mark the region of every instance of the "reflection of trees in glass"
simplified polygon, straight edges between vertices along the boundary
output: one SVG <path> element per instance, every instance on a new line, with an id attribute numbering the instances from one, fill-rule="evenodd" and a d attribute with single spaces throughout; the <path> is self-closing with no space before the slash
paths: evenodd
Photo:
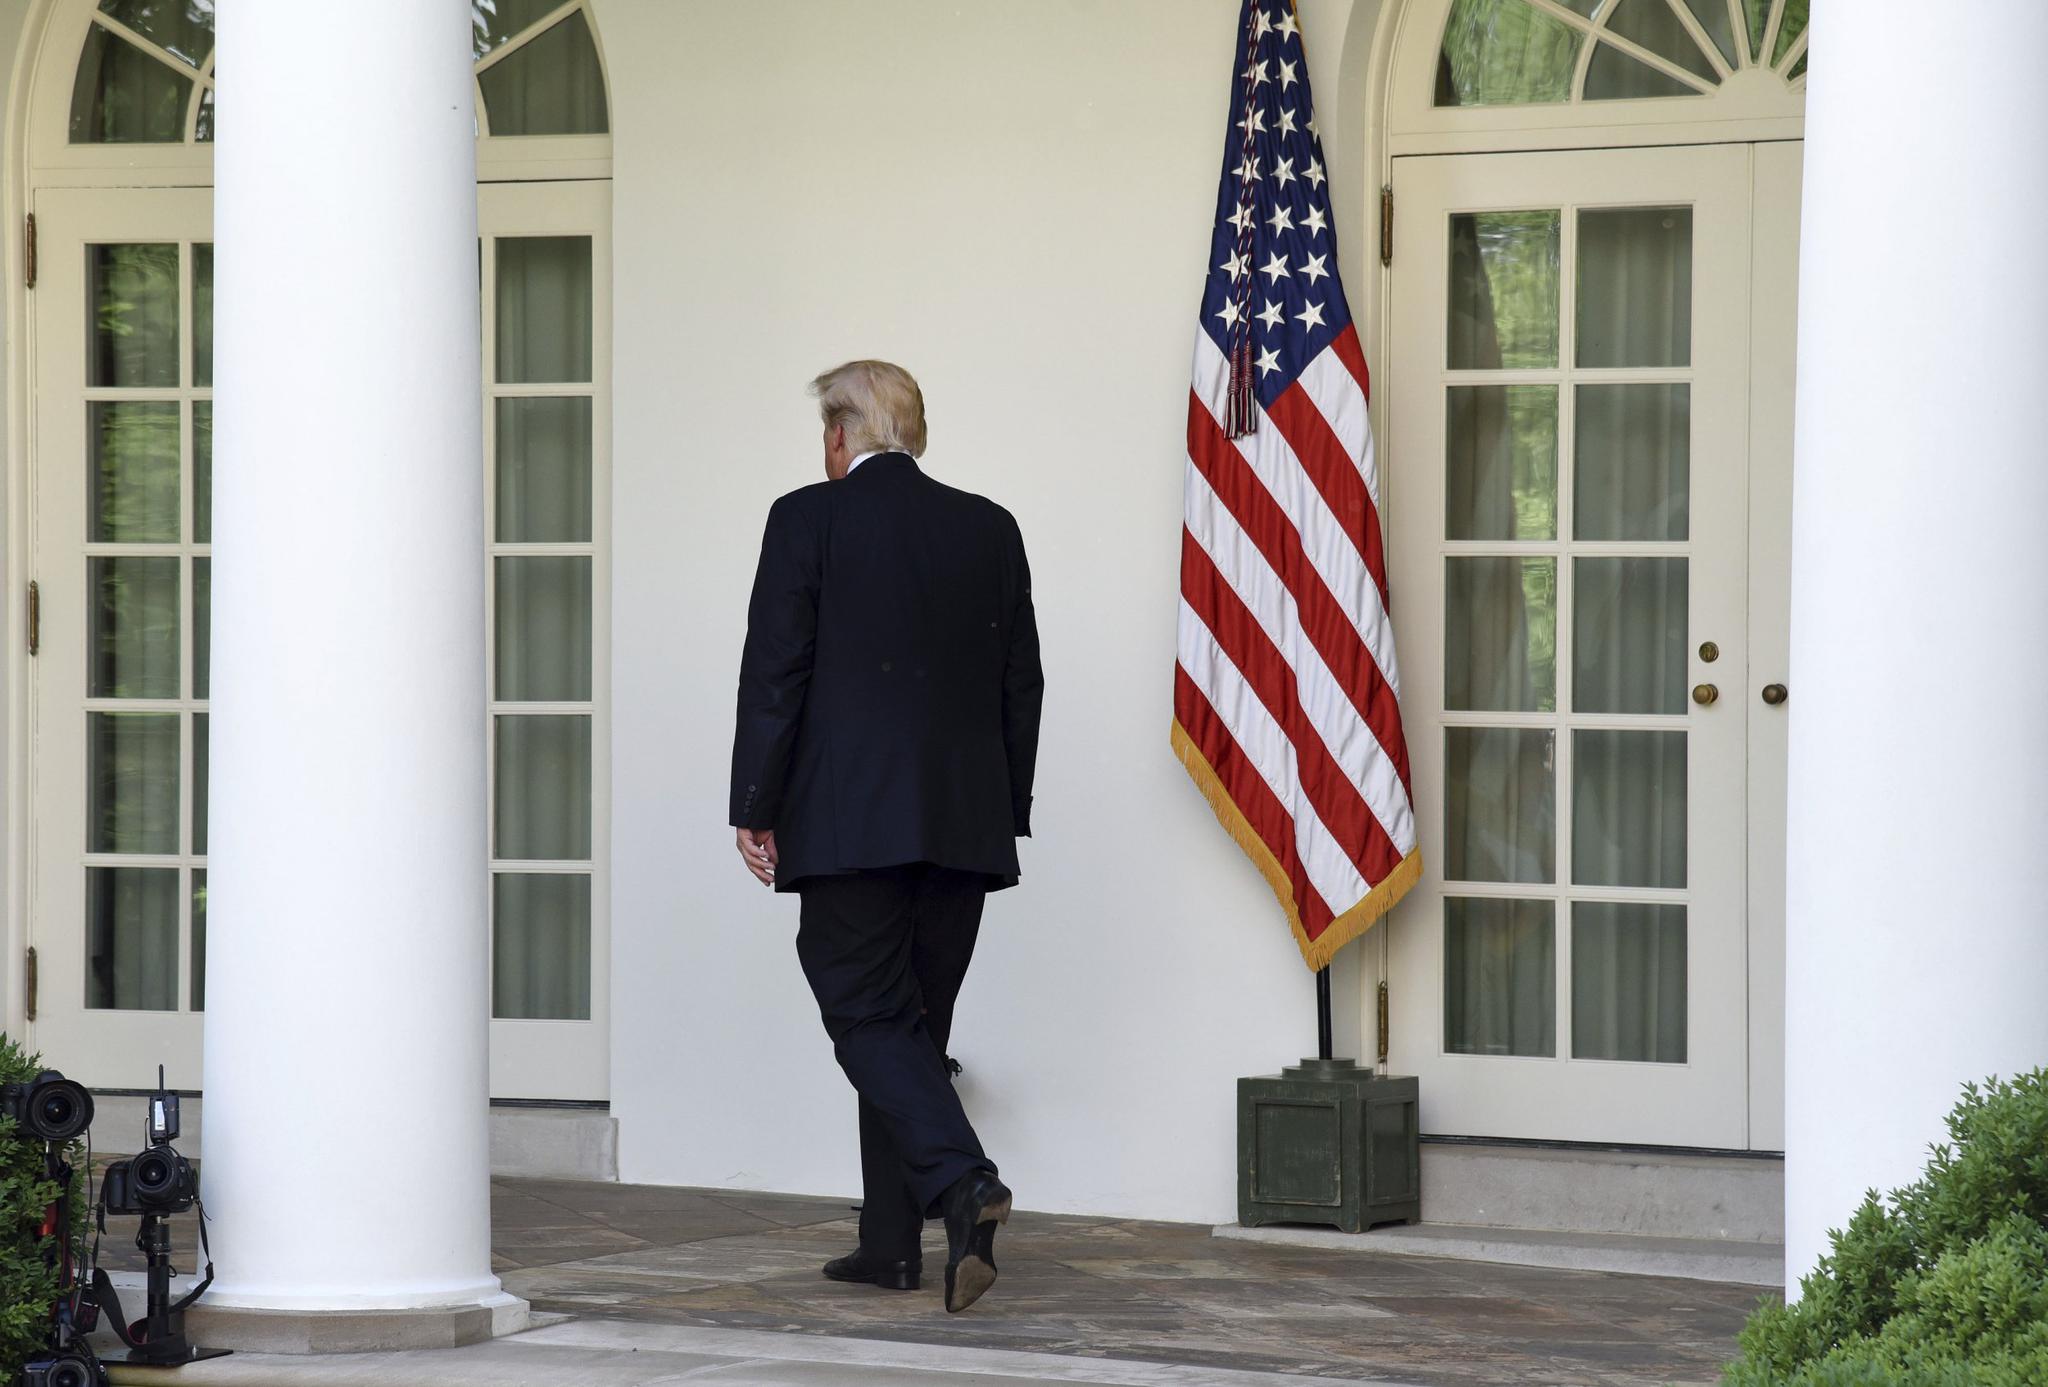
<path id="1" fill-rule="evenodd" d="M 97 401 L 89 404 L 94 465 L 90 539 L 105 542 L 175 542 L 179 537 L 179 405 L 174 401 Z"/>
<path id="2" fill-rule="evenodd" d="M 188 76 L 99 26 L 94 26 L 86 39 L 75 78 L 70 125 L 72 143 L 162 143 L 182 140 L 184 111 L 193 85 Z"/>
<path id="3" fill-rule="evenodd" d="M 100 11 L 197 68 L 214 47 L 214 0 L 100 0 Z"/>
<path id="4" fill-rule="evenodd" d="M 89 696 L 119 698 L 175 698 L 179 696 L 179 558 L 171 557 L 100 556 L 88 561 L 94 600 L 91 635 Z"/>
<path id="5" fill-rule="evenodd" d="M 1456 0 L 1447 19 L 1439 64 L 1435 103 L 1439 106 L 1474 106 L 1562 102 L 1570 100 L 1572 77 L 1583 36 L 1570 25 L 1519 0 Z"/>
<path id="6" fill-rule="evenodd" d="M 94 852 L 162 854 L 178 852 L 179 772 L 179 715 L 170 713 L 95 713 L 89 714 L 88 779 L 91 803 L 87 849 Z"/>
<path id="7" fill-rule="evenodd" d="M 1561 215 L 1556 209 L 1458 214 L 1451 217 L 1450 307 L 1448 365 L 1454 369 L 1500 369 L 1556 366 L 1558 359 L 1558 311 L 1561 256 Z"/>
<path id="8" fill-rule="evenodd" d="M 179 247 L 174 243 L 93 244 L 87 248 L 92 340 L 89 352 L 89 384 L 95 386 L 136 387 L 176 387 L 179 383 L 178 342 L 178 296 Z"/>

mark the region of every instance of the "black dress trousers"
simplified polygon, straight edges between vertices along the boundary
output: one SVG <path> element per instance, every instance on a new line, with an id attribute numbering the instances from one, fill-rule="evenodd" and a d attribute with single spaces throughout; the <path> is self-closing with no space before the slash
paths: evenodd
<path id="1" fill-rule="evenodd" d="M 993 1170 L 955 1092 L 943 1058 L 957 995 L 971 958 L 988 883 L 982 874 L 915 864 L 803 880 L 796 888 L 801 898 L 797 951 L 838 1060 L 859 1095 L 864 1200 L 860 1244 L 870 1254 L 895 1261 L 916 1258 L 923 1219 L 933 1212 L 939 1195 L 959 1177 L 977 1169 Z"/>

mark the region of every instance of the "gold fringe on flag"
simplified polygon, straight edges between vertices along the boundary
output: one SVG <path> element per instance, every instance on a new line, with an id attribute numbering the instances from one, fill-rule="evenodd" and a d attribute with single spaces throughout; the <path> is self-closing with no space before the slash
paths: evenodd
<path id="1" fill-rule="evenodd" d="M 1290 881 L 1269 848 L 1248 823 L 1205 756 L 1175 718 L 1170 729 L 1173 750 L 1210 805 L 1220 823 L 1252 861 L 1276 895 L 1308 967 L 1317 971 L 1328 965 L 1345 944 L 1365 933 L 1420 879 L 1422 864 L 1419 848 L 1410 852 L 1367 896 L 1335 918 L 1319 936 L 1311 940 L 1303 926 Z"/>

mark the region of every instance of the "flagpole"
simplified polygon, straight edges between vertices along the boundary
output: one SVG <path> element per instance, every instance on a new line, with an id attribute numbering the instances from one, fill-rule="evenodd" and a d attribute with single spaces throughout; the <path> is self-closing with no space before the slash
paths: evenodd
<path id="1" fill-rule="evenodd" d="M 1331 989 L 1329 966 L 1325 966 L 1316 972 L 1317 1007 L 1318 1013 L 1318 1055 L 1321 1060 L 1330 1062 L 1334 1057 Z"/>

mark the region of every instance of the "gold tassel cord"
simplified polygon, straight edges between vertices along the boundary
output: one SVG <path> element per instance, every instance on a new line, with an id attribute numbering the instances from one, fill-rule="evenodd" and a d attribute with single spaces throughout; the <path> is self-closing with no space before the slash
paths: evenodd
<path id="1" fill-rule="evenodd" d="M 1409 853 L 1369 894 L 1333 920 L 1318 937 L 1311 939 L 1303 926 L 1291 882 L 1270 849 L 1248 823 L 1209 762 L 1176 718 L 1171 725 L 1171 745 L 1225 830 L 1252 861 L 1278 899 L 1308 968 L 1315 971 L 1327 966 L 1341 948 L 1370 929 L 1421 877 L 1422 865 L 1419 848 Z"/>

